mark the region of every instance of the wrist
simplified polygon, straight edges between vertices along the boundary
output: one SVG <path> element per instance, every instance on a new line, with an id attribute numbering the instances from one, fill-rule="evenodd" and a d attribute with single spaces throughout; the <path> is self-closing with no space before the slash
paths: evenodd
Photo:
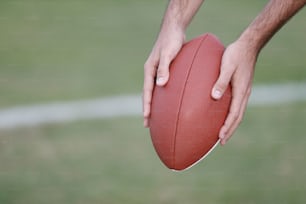
<path id="1" fill-rule="evenodd" d="M 177 30 L 181 32 L 185 33 L 186 30 L 193 17 L 196 13 L 197 11 L 200 7 L 204 0 L 194 0 L 190 1 L 182 0 L 170 0 L 169 3 L 167 10 L 164 16 L 163 23 L 161 27 L 172 27 Z"/>
<path id="2" fill-rule="evenodd" d="M 171 18 L 170 16 L 165 18 L 161 26 L 161 31 L 167 31 L 165 32 L 172 31 L 178 32 L 182 33 L 186 33 L 185 32 L 187 28 L 188 24 L 186 24 L 183 20 L 172 17 Z"/>
<path id="3" fill-rule="evenodd" d="M 164 24 L 166 23 L 165 21 L 161 28 L 158 38 L 164 39 L 165 37 L 168 41 L 169 40 L 172 38 L 179 40 L 183 42 L 185 41 L 186 26 L 185 28 L 183 25 L 174 23 L 170 23 Z"/>
<path id="4" fill-rule="evenodd" d="M 240 36 L 237 40 L 236 42 L 241 45 L 244 49 L 256 55 L 257 56 L 261 50 L 263 46 L 263 44 L 259 37 L 260 36 L 255 34 L 257 33 L 249 29 L 246 29 Z"/>

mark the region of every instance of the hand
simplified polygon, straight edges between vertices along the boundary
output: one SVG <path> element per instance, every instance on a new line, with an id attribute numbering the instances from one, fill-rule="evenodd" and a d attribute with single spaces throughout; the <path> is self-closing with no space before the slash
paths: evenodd
<path id="1" fill-rule="evenodd" d="M 224 124 L 219 133 L 219 137 L 221 140 L 221 145 L 225 144 L 234 132 L 239 125 L 243 117 L 248 101 L 251 91 L 254 69 L 257 60 L 258 52 L 254 50 L 250 49 L 247 43 L 238 40 L 227 47 L 224 53 L 222 58 L 221 69 L 219 77 L 212 90 L 212 97 L 217 100 L 221 98 L 229 84 L 231 84 L 232 88 L 232 99 L 229 112 Z"/>
<path id="2" fill-rule="evenodd" d="M 178 28 L 168 26 L 168 27 L 162 29 L 154 46 L 152 51 L 147 60 L 144 66 L 144 73 L 143 96 L 143 108 L 144 126 L 149 128 L 149 122 L 150 110 L 151 106 L 152 94 L 155 83 L 154 79 L 156 78 L 156 84 L 159 86 L 164 86 L 167 82 L 169 78 L 169 66 L 172 60 L 174 59 L 181 48 L 185 40 L 185 35 L 183 30 Z"/>

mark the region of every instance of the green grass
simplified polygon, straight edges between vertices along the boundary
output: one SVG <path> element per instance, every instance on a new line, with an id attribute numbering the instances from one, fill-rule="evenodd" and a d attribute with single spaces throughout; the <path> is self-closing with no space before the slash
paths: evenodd
<path id="1" fill-rule="evenodd" d="M 159 29 L 159 25 L 167 2 L 161 0 L 157 1 L 99 1 L 95 0 L 83 1 L 69 1 L 27 0 L 23 1 L 11 0 L 3 0 L 0 4 L 0 92 L 1 96 L 0 107 L 60 100 L 71 100 L 83 98 L 90 98 L 121 93 L 141 92 L 143 71 L 143 64 L 150 51 Z M 302 11 L 284 27 L 264 50 L 258 62 L 255 83 L 300 80 L 305 80 L 306 73 L 304 56 L 306 51 L 305 45 L 306 39 L 305 35 L 306 29 L 304 25 L 305 11 Z M 187 38 L 189 39 L 204 32 L 212 32 L 219 36 L 226 45 L 234 41 L 239 34 L 251 21 L 261 9 L 265 2 L 257 1 L 229 1 L 221 0 L 211 1 L 207 0 L 189 28 Z"/>
<path id="2" fill-rule="evenodd" d="M 230 142 L 224 148 L 219 147 L 206 159 L 196 166 L 185 172 L 177 173 L 166 169 L 157 157 L 153 149 L 147 130 L 142 128 L 140 118 L 124 118 L 120 119 L 80 122 L 68 124 L 43 126 L 35 128 L 24 128 L 11 131 L 2 131 L 0 141 L 0 181 L 0 203 L 61 203 L 65 204 L 74 203 L 170 203 L 228 203 L 306 203 L 306 178 L 305 151 L 306 139 L 304 134 L 306 130 L 304 124 L 306 112 L 306 104 L 295 104 L 297 105 L 260 108 L 250 108 L 242 125 Z"/>
<path id="3" fill-rule="evenodd" d="M 305 44 L 306 40 L 306 27 L 304 24 L 306 13 L 303 9 L 283 27 L 272 39 L 262 51 L 259 57 L 256 70 L 256 76 L 254 80 L 255 83 L 268 83 L 294 81 L 306 81 L 306 76 L 305 61 L 304 57 L 306 52 L 306 48 Z M 191 37 L 204 31 L 213 32 L 227 45 L 235 40 L 240 34 L 250 23 L 263 7 L 267 1 L 257 1 L 255 2 L 251 0 L 241 1 L 228 1 L 222 0 L 210 1 L 206 1 L 190 27 L 189 34 Z"/>
<path id="4" fill-rule="evenodd" d="M 53 100 L 66 100 L 93 97 L 123 93 L 137 92 L 141 91 L 144 62 L 157 30 L 164 3 L 156 3 L 133 1 L 129 2 L 121 1 L 28 1 L 0 1 L 0 27 L 1 31 L 0 38 L 0 68 L 1 72 L 0 81 L 0 92 L 3 97 L 1 101 L 0 106 L 6 106 L 16 104 L 43 102 Z M 144 8 L 148 10 L 143 13 Z"/>
<path id="5" fill-rule="evenodd" d="M 128 203 L 195 204 L 200 203 L 221 204 L 290 203 L 295 204 L 306 203 L 305 129 L 306 111 L 306 103 L 266 107 L 249 108 L 243 122 L 233 138 L 224 148 L 218 148 L 203 162 L 186 172 L 175 173 L 165 168 L 156 156 L 147 130 L 143 129 L 141 118 L 123 118 L 107 120 L 94 120 L 10 130 L 0 130 L 0 203 L 11 204 L 65 204 L 102 203 L 109 204 Z M 100 97 L 125 93 L 140 93 L 142 88 L 143 64 L 150 51 L 158 31 L 166 3 L 162 0 L 156 1 L 91 0 L 87 1 L 5 0 L 0 2 L 0 108 L 61 100 L 73 100 Z M 268 83 L 306 80 L 305 58 L 306 48 L 305 10 L 303 10 L 284 27 L 261 53 L 257 66 L 255 83 Z M 219 36 L 226 45 L 232 42 L 261 9 L 265 1 L 248 1 L 207 0 L 190 26 L 187 37 L 189 39 L 204 32 L 212 32 Z"/>

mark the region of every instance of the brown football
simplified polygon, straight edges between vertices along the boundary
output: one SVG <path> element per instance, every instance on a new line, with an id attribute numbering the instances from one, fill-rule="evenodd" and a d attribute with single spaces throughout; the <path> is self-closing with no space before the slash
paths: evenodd
<path id="1" fill-rule="evenodd" d="M 154 87 L 149 124 L 152 142 L 157 153 L 163 163 L 169 168 L 175 170 L 183 170 L 190 167 L 199 161 L 207 155 L 219 141 L 218 134 L 225 120 L 228 113 L 231 99 L 231 90 L 230 86 L 220 100 L 214 100 L 211 96 L 211 90 L 219 75 L 222 56 L 225 48 L 221 42 L 213 34 L 204 34 L 186 43 L 173 61 L 170 66 L 170 77 L 168 83 L 163 87 L 156 86 Z"/>

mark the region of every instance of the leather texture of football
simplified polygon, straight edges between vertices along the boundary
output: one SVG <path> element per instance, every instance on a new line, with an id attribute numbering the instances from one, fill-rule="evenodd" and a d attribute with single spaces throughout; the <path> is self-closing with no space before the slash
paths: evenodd
<path id="1" fill-rule="evenodd" d="M 225 120 L 228 113 L 231 99 L 231 87 L 228 88 L 220 100 L 214 100 L 211 96 L 211 90 L 219 75 L 222 56 L 225 48 L 221 42 L 212 34 L 204 34 L 184 44 L 181 50 L 173 61 L 170 66 L 170 77 L 168 83 L 163 87 L 156 86 L 154 87 L 149 124 L 151 137 L 153 145 L 161 161 L 169 168 L 175 170 L 183 170 L 192 166 L 203 158 L 215 147 L 219 140 L 218 134 Z"/>

